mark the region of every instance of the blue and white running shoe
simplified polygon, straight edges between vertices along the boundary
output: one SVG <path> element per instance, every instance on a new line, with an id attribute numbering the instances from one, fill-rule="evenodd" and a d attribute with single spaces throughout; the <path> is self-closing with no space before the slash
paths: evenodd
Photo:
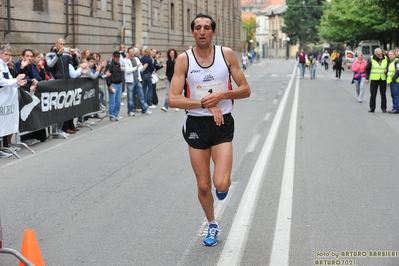
<path id="1" fill-rule="evenodd" d="M 208 232 L 206 236 L 203 241 L 203 244 L 206 246 L 215 246 L 217 243 L 217 237 L 219 233 L 220 230 L 218 225 L 216 224 L 210 224 L 208 228 Z"/>
<path id="2" fill-rule="evenodd" d="M 228 193 L 228 190 L 224 192 L 219 192 L 216 188 L 216 195 L 219 200 L 224 200 L 226 197 Z"/>

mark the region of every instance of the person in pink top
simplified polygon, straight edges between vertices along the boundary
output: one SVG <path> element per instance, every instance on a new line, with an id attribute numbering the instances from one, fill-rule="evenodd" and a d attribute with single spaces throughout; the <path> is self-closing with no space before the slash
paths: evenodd
<path id="1" fill-rule="evenodd" d="M 357 58 L 353 63 L 352 67 L 352 71 L 354 72 L 352 83 L 355 83 L 355 85 L 359 103 L 361 103 L 363 99 L 365 85 L 366 83 L 366 73 L 367 61 L 363 59 L 363 55 L 361 51 L 357 53 Z"/>

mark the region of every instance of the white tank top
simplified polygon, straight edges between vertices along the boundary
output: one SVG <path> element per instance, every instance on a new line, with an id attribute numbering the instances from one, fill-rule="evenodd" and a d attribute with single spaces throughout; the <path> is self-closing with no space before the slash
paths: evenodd
<path id="1" fill-rule="evenodd" d="M 224 57 L 221 46 L 214 46 L 214 58 L 212 64 L 208 67 L 204 67 L 200 66 L 196 59 L 192 49 L 186 51 L 188 59 L 188 69 L 186 75 L 186 82 L 184 90 L 184 96 L 191 99 L 200 100 L 210 93 L 220 91 L 232 90 L 230 72 Z M 233 100 L 225 99 L 218 103 L 217 107 L 221 109 L 223 115 L 229 113 L 233 110 Z M 193 116 L 214 116 L 207 108 L 197 108 L 195 109 L 190 109 L 186 110 L 187 114 Z"/>

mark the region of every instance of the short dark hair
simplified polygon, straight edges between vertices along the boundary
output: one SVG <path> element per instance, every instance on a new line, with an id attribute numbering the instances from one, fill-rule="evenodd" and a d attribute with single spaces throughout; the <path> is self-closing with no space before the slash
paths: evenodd
<path id="1" fill-rule="evenodd" d="M 214 19 L 209 15 L 207 14 L 200 13 L 198 14 L 197 14 L 195 18 L 192 20 L 191 25 L 191 31 L 194 31 L 195 21 L 198 18 L 207 18 L 211 20 L 211 25 L 212 31 L 215 31 L 216 29 L 216 23 Z"/>
<path id="2" fill-rule="evenodd" d="M 90 55 L 86 58 L 87 61 L 94 60 L 95 62 L 95 60 L 94 56 Z"/>
<path id="3" fill-rule="evenodd" d="M 28 52 L 28 51 L 32 53 L 33 56 L 33 50 L 31 49 L 24 49 L 22 52 L 22 56 L 25 56 L 26 52 Z"/>

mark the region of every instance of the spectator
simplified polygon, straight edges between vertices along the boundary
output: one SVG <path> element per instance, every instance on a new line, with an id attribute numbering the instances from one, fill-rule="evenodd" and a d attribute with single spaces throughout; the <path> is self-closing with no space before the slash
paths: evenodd
<path id="1" fill-rule="evenodd" d="M 399 62 L 393 50 L 392 50 L 388 52 L 389 62 L 387 76 L 387 83 L 389 84 L 391 92 L 392 102 L 393 106 L 392 110 L 388 111 L 388 113 L 393 114 L 398 114 L 399 112 Z"/>
<path id="2" fill-rule="evenodd" d="M 93 80 L 99 78 L 102 69 L 106 66 L 107 62 L 106 60 L 103 61 L 95 67 L 95 58 L 91 55 L 89 55 L 86 59 L 87 65 L 85 69 L 82 69 L 82 72 L 81 77 L 88 77 L 92 79 Z M 91 126 L 95 124 L 95 122 L 89 121 L 88 122 L 89 117 L 85 115 L 84 119 L 84 123 L 82 117 L 79 117 L 77 123 L 78 126 L 83 126 L 84 124 L 89 125 Z"/>
<path id="3" fill-rule="evenodd" d="M 24 86 L 27 84 L 27 80 L 25 78 L 25 74 L 20 74 L 15 78 L 11 76 L 10 72 L 8 67 L 12 53 L 12 48 L 8 45 L 2 45 L 0 48 L 0 90 L 16 90 L 20 86 Z M 3 147 L 10 148 L 17 152 L 21 148 L 11 147 L 10 146 L 12 138 L 12 134 L 3 137 Z M 2 151 L 0 154 L 0 158 L 7 158 L 12 156 L 12 155 Z M 17 128 L 16 130 L 15 134 L 17 132 Z"/>
<path id="4" fill-rule="evenodd" d="M 110 121 L 118 121 L 123 117 L 119 117 L 122 95 L 122 91 L 123 73 L 124 69 L 121 65 L 120 60 L 121 54 L 117 51 L 113 52 L 113 56 L 112 60 L 108 64 L 105 70 L 109 71 L 110 75 L 106 80 L 109 92 L 109 111 Z"/>
<path id="5" fill-rule="evenodd" d="M 310 73 L 311 79 L 315 79 L 316 66 L 317 62 L 317 56 L 316 52 L 315 52 L 313 47 L 310 47 L 310 50 L 308 54 L 307 55 L 308 59 L 310 62 L 310 67 L 309 65 L 310 71 Z"/>
<path id="6" fill-rule="evenodd" d="M 383 113 L 386 113 L 387 104 L 386 99 L 386 85 L 387 87 L 386 79 L 387 79 L 386 75 L 388 64 L 388 59 L 384 56 L 381 48 L 376 48 L 373 55 L 368 59 L 366 71 L 366 84 L 370 84 L 370 101 L 369 105 L 370 107 L 369 112 L 374 112 L 376 105 L 376 99 L 378 88 L 380 89 L 381 101 L 381 108 Z"/>
<path id="7" fill-rule="evenodd" d="M 172 49 L 169 49 L 167 53 L 166 72 L 166 81 L 165 79 L 166 87 L 166 93 L 164 105 L 162 108 L 161 106 L 161 110 L 167 112 L 169 107 L 168 101 L 168 97 L 170 88 L 170 83 L 172 79 L 174 73 L 174 69 L 175 61 L 177 56 L 177 52 L 175 49 L 171 48 Z"/>
<path id="8" fill-rule="evenodd" d="M 340 80 L 341 74 L 341 72 L 343 68 L 343 62 L 340 52 L 337 52 L 334 60 L 334 64 L 336 73 L 336 80 Z"/>
<path id="9" fill-rule="evenodd" d="M 367 61 L 363 59 L 363 53 L 359 51 L 358 53 L 357 51 L 357 59 L 353 62 L 352 67 L 352 71 L 354 72 L 353 83 L 355 83 L 355 85 L 359 103 L 362 103 L 364 92 L 365 85 L 366 81 L 365 76 L 366 78 L 366 73 Z"/>
<path id="10" fill-rule="evenodd" d="M 38 74 L 40 77 L 42 81 L 49 80 L 50 78 L 48 74 L 46 72 L 43 60 L 43 56 L 39 51 L 35 50 L 34 49 L 33 54 L 32 62 L 36 69 Z"/>
<path id="11" fill-rule="evenodd" d="M 45 80 L 45 73 L 44 69 L 40 68 L 40 73 L 36 65 L 36 62 L 41 61 L 40 54 L 37 50 L 35 53 L 32 49 L 25 49 L 22 53 L 22 59 L 16 62 L 15 65 L 16 68 L 19 73 L 24 73 L 27 78 L 28 84 L 33 84 L 34 79 L 38 82 Z M 27 134 L 21 135 L 21 141 L 30 146 L 38 143 L 43 142 L 47 139 L 47 133 L 45 128 L 32 132 Z"/>
<path id="12" fill-rule="evenodd" d="M 302 48 L 298 54 L 298 58 L 297 63 L 300 69 L 300 79 L 304 79 L 306 63 L 307 61 L 307 56 L 303 49 Z"/>
<path id="13" fill-rule="evenodd" d="M 65 50 L 65 40 L 61 38 L 57 40 L 57 41 L 51 52 L 46 54 L 46 63 L 50 69 L 51 75 L 54 79 L 67 79 L 71 78 L 69 68 L 70 61 L 74 65 L 79 65 L 79 61 L 73 49 L 69 49 Z M 72 125 L 70 121 L 66 121 L 65 123 L 58 124 L 57 129 L 57 133 L 65 138 L 71 133 L 73 134 L 76 133 L 74 129 L 75 129 Z"/>
<path id="14" fill-rule="evenodd" d="M 129 116 L 135 116 L 134 111 L 135 110 L 134 95 L 137 95 L 138 100 L 141 107 L 141 113 L 144 115 L 148 115 L 153 113 L 148 110 L 145 104 L 141 82 L 141 70 L 144 68 L 140 61 L 135 55 L 139 53 L 139 49 L 137 48 L 129 47 L 127 51 L 127 56 L 124 60 L 125 72 L 125 80 L 127 88 L 128 109 L 127 110 Z"/>
<path id="15" fill-rule="evenodd" d="M 329 66 L 330 56 L 327 50 L 325 50 L 324 54 L 322 56 L 323 64 L 325 68 L 325 70 L 328 70 Z"/>
<path id="16" fill-rule="evenodd" d="M 42 81 L 42 79 L 39 74 L 39 73 L 36 68 L 36 67 L 33 63 L 32 58 L 33 60 L 33 50 L 29 49 L 25 49 L 22 53 L 22 59 L 21 59 L 16 62 L 15 63 L 15 67 L 19 74 L 25 74 L 29 85 L 31 84 L 33 80 Z"/>
<path id="17" fill-rule="evenodd" d="M 144 67 L 142 78 L 143 80 L 143 91 L 145 99 L 145 101 L 148 106 L 148 108 L 153 109 L 157 107 L 153 104 L 153 86 L 151 76 L 152 74 L 155 70 L 155 68 L 151 54 L 151 50 L 148 48 L 146 49 L 145 49 L 143 57 L 141 59 L 143 66 L 147 65 L 147 67 Z"/>
<path id="18" fill-rule="evenodd" d="M 155 73 L 157 73 L 157 71 L 163 68 L 163 63 L 162 65 L 163 60 L 164 59 L 159 56 L 161 56 L 161 52 L 157 51 L 156 49 L 152 49 L 152 54 L 154 67 L 155 69 Z M 154 83 L 153 86 L 153 103 L 154 105 L 158 105 L 159 100 L 158 99 L 156 88 L 157 83 Z"/>
<path id="19" fill-rule="evenodd" d="M 87 59 L 90 55 L 90 51 L 88 49 L 84 49 L 86 50 L 83 50 L 81 57 L 81 61 L 82 63 L 86 63 L 88 61 Z"/>

